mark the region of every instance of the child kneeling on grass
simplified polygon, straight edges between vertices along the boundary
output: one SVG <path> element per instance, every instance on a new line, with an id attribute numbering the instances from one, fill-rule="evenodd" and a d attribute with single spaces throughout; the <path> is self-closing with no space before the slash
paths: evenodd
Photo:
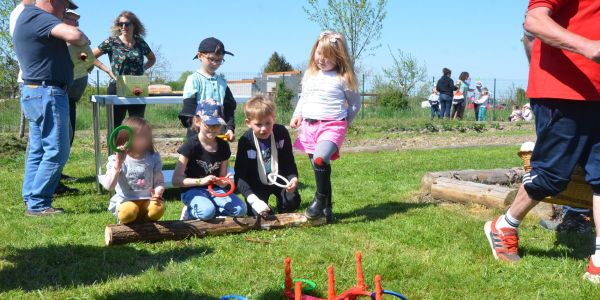
<path id="1" fill-rule="evenodd" d="M 164 215 L 165 207 L 162 198 L 164 191 L 164 180 L 162 172 L 162 163 L 159 153 L 155 151 L 150 124 L 145 119 L 138 117 L 131 117 L 122 123 L 133 130 L 134 134 L 130 149 L 124 149 L 129 137 L 127 132 L 122 131 L 117 135 L 115 143 L 121 151 L 109 157 L 105 179 L 102 184 L 104 188 L 110 191 L 115 190 L 115 194 L 110 200 L 109 210 L 118 217 L 120 223 L 125 224 L 146 221 L 157 221 Z"/>
<path id="2" fill-rule="evenodd" d="M 275 195 L 278 213 L 292 212 L 298 209 L 301 199 L 297 190 L 298 182 L 298 172 L 293 153 L 291 139 L 288 131 L 283 125 L 275 124 L 276 116 L 276 104 L 260 95 L 250 99 L 244 106 L 246 124 L 250 129 L 239 139 L 235 167 L 235 179 L 237 187 L 251 207 L 255 215 L 267 216 L 271 210 L 267 204 L 270 195 Z M 273 177 L 269 178 L 270 174 L 278 174 L 289 180 L 289 184 L 284 188 L 274 185 L 272 181 Z M 279 183 L 284 184 L 280 179 Z"/>
<path id="3" fill-rule="evenodd" d="M 214 187 L 213 191 L 218 194 L 224 194 L 229 183 L 222 178 L 232 176 L 227 173 L 228 167 L 228 160 L 231 155 L 229 144 L 225 141 L 216 137 L 220 133 L 225 122 L 222 118 L 222 107 L 215 101 L 211 99 L 200 101 L 198 112 L 192 120 L 192 129 L 197 133 L 194 139 L 190 138 L 178 149 L 179 157 L 173 177 L 173 186 L 184 187 L 180 198 L 185 205 L 181 216 L 182 220 L 192 219 L 209 220 L 219 216 L 242 216 L 246 214 L 246 207 L 243 201 L 234 194 L 223 197 L 216 197 L 209 192 L 208 185 L 212 183 L 218 187 Z"/>

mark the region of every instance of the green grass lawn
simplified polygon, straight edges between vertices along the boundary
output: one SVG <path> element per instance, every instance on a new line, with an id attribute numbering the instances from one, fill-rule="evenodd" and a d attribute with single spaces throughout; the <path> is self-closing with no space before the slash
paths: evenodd
<path id="1" fill-rule="evenodd" d="M 92 141 L 78 137 L 65 173 L 81 178 L 75 186 L 81 190 L 80 195 L 57 198 L 55 205 L 66 209 L 68 214 L 45 218 L 26 218 L 20 196 L 24 155 L 0 155 L 0 192 L 2 196 L 0 238 L 0 299 L 211 299 L 233 293 L 247 296 L 251 299 L 281 299 L 279 285 L 283 278 L 283 259 L 292 256 L 294 276 L 315 280 L 320 286 L 319 295 L 324 297 L 326 290 L 326 266 L 335 265 L 338 291 L 350 287 L 355 280 L 353 251 L 362 250 L 365 273 L 370 286 L 376 273 L 381 273 L 385 288 L 403 292 L 411 299 L 600 299 L 600 287 L 592 285 L 581 278 L 592 250 L 590 236 L 559 237 L 538 227 L 532 218 L 523 225 L 521 245 L 524 258 L 520 264 L 508 265 L 493 260 L 482 229 L 485 220 L 500 212 L 472 206 L 420 203 L 415 200 L 421 177 L 427 171 L 478 168 L 514 167 L 519 164 L 516 147 L 472 148 L 440 150 L 347 154 L 334 164 L 334 198 L 337 223 L 321 227 L 250 233 L 184 241 L 104 247 L 104 226 L 116 221 L 107 210 L 108 196 L 95 194 Z M 302 184 L 303 209 L 307 205 L 314 190 L 313 176 L 306 157 L 298 157 Z M 177 219 L 182 206 L 175 192 L 168 192 L 166 220 Z M 263 243 L 248 242 L 244 237 L 267 241 Z M 172 168 L 173 160 L 165 164 Z"/>

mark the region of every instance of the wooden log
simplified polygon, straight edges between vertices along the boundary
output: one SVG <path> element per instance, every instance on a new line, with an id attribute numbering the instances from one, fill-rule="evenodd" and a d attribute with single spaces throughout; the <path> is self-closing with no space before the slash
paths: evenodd
<path id="1" fill-rule="evenodd" d="M 503 209 L 514 200 L 518 189 L 504 186 L 482 184 L 468 181 L 464 181 L 440 177 L 435 180 L 431 186 L 431 196 L 435 199 L 439 200 L 471 204 L 475 203 L 490 207 Z"/>
<path id="2" fill-rule="evenodd" d="M 474 170 L 435 172 L 425 174 L 421 181 L 421 191 L 426 194 L 430 194 L 432 183 L 438 178 L 447 178 L 493 185 L 504 185 L 508 186 L 520 183 L 520 182 L 525 171 L 521 168 L 513 168 L 509 169 Z"/>
<path id="3" fill-rule="evenodd" d="M 152 242 L 168 240 L 180 240 L 192 237 L 203 237 L 245 232 L 252 230 L 268 230 L 292 227 L 301 227 L 316 226 L 326 224 L 325 218 L 310 220 L 303 214 L 297 213 L 290 213 L 286 214 L 280 214 L 264 218 L 247 217 L 239 218 L 221 218 L 208 221 L 193 220 L 187 221 L 164 221 L 124 225 L 108 225 L 105 229 L 105 243 L 107 246 L 114 245 L 118 245 L 135 242 Z"/>

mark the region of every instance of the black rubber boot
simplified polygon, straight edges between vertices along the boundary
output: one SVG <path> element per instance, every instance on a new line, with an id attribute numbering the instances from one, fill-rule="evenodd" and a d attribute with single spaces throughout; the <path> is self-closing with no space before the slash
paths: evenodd
<path id="1" fill-rule="evenodd" d="M 325 208 L 323 211 L 324 216 L 326 217 L 327 223 L 332 223 L 334 220 L 332 208 L 332 198 L 330 195 L 327 199 Z"/>
<path id="2" fill-rule="evenodd" d="M 305 215 L 310 219 L 314 219 L 322 217 L 328 201 L 328 197 L 325 195 L 316 192 L 313 201 L 310 206 L 306 209 Z"/>

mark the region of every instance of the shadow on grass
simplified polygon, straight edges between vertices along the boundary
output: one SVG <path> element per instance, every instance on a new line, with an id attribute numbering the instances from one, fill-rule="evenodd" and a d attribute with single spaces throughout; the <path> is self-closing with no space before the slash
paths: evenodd
<path id="1" fill-rule="evenodd" d="M 335 218 L 341 221 L 345 219 L 353 219 L 358 217 L 361 219 L 349 221 L 352 223 L 364 222 L 387 219 L 389 217 L 393 215 L 407 212 L 413 209 L 418 209 L 436 205 L 432 203 L 414 203 L 392 202 L 386 202 L 388 203 L 376 204 L 371 204 L 350 212 L 342 213 L 335 213 Z"/>
<path id="2" fill-rule="evenodd" d="M 184 299 L 207 300 L 218 300 L 219 298 L 214 297 L 204 294 L 199 294 L 192 291 L 178 290 L 171 290 L 173 291 L 159 289 L 154 291 L 127 291 L 119 292 L 112 294 L 95 298 L 99 300 L 110 300 L 133 299 Z"/>
<path id="3" fill-rule="evenodd" d="M 86 245 L 48 245 L 29 248 L 17 248 L 9 247 L 0 249 L 0 257 L 3 261 L 4 266 L 0 271 L 0 292 L 18 289 L 29 291 L 47 288 L 64 288 L 82 285 L 88 285 L 105 281 L 122 276 L 139 274 L 151 268 L 162 269 L 171 262 L 182 262 L 191 258 L 209 255 L 213 251 L 211 248 L 184 246 L 179 248 L 158 252 L 135 249 L 131 247 L 106 247 Z"/>
<path id="4" fill-rule="evenodd" d="M 577 259 L 583 259 L 588 257 L 593 254 L 594 250 L 595 236 L 592 232 L 584 234 L 569 232 L 558 233 L 557 231 L 556 236 L 555 247 L 549 250 L 544 250 L 536 248 L 525 248 L 523 254 L 527 255 L 554 258 L 560 258 L 569 257 Z M 559 246 L 564 246 L 560 248 Z"/>

